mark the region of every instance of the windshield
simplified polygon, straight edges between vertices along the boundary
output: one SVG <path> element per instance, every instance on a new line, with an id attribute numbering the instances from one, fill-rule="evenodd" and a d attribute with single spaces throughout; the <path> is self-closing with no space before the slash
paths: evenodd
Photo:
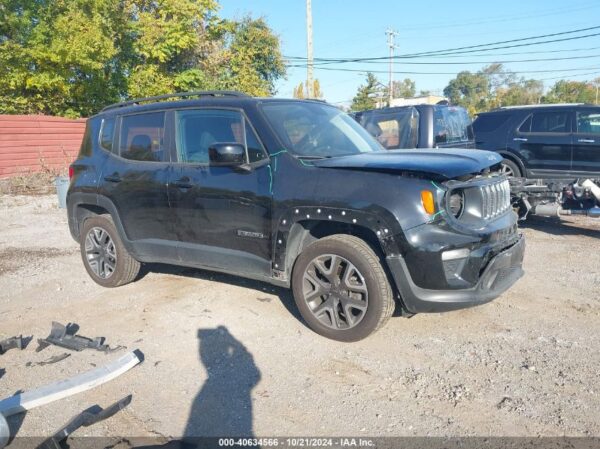
<path id="1" fill-rule="evenodd" d="M 436 144 L 453 143 L 464 142 L 469 140 L 469 134 L 468 129 L 471 124 L 471 120 L 466 110 L 460 107 L 438 106 L 434 106 L 434 140 Z"/>
<path id="2" fill-rule="evenodd" d="M 288 151 L 299 157 L 312 158 L 322 158 L 378 151 L 384 150 L 375 139 L 354 120 L 346 114 L 336 108 L 323 103 L 302 102 L 296 101 L 294 102 L 277 102 L 263 104 L 262 109 L 273 129 Z"/>

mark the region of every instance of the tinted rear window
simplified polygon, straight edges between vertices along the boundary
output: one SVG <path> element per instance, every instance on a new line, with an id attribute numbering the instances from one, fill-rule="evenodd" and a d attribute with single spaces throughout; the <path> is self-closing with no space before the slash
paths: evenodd
<path id="1" fill-rule="evenodd" d="M 542 112 L 535 112 L 527 118 L 519 128 L 519 131 L 525 133 L 565 133 L 570 131 L 569 117 L 568 112 L 562 111 L 544 111 Z"/>
<path id="2" fill-rule="evenodd" d="M 164 112 L 157 112 L 126 116 L 122 117 L 120 141 L 120 155 L 124 158 L 141 161 L 146 161 L 161 162 L 166 160 L 166 154 L 164 150 L 164 120 L 165 116 Z"/>
<path id="3" fill-rule="evenodd" d="M 443 106 L 434 106 L 434 143 L 440 144 L 464 142 L 469 140 L 469 134 L 468 129 L 471 124 L 471 120 L 467 112 L 464 108 Z"/>
<path id="4" fill-rule="evenodd" d="M 477 117 L 473 123 L 473 126 L 475 133 L 486 133 L 495 131 L 499 128 L 506 123 L 510 116 L 509 114 L 485 114 Z"/>
<path id="5" fill-rule="evenodd" d="M 391 112 L 369 111 L 362 114 L 359 119 L 359 123 L 387 149 L 413 148 L 417 147 L 419 112 L 414 108 L 408 108 Z"/>

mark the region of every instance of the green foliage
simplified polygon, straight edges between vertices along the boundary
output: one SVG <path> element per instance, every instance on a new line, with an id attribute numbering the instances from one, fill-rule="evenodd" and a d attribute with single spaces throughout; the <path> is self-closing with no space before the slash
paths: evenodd
<path id="1" fill-rule="evenodd" d="M 538 80 L 519 78 L 512 72 L 504 68 L 502 64 L 492 64 L 475 73 L 466 71 L 460 72 L 456 78 L 452 80 L 444 90 L 444 95 L 448 97 L 452 103 L 465 107 L 472 114 L 502 106 L 533 104 L 539 103 L 543 93 L 543 83 Z"/>
<path id="2" fill-rule="evenodd" d="M 445 96 L 448 97 L 451 103 L 465 107 L 471 114 L 479 110 L 486 109 L 487 101 L 490 95 L 490 83 L 488 77 L 484 74 L 480 72 L 476 73 L 472 73 L 468 71 L 463 71 L 458 74 L 456 78 L 450 81 L 448 85 L 443 91 Z"/>
<path id="3" fill-rule="evenodd" d="M 243 18 L 240 22 L 220 20 L 216 15 L 218 5 L 215 0 L 54 0 L 0 0 L 0 113 L 41 113 L 74 117 L 91 115 L 107 104 L 127 98 L 198 89 L 237 89 L 252 95 L 268 95 L 273 93 L 275 81 L 286 74 L 277 38 L 262 19 Z"/>
<path id="4" fill-rule="evenodd" d="M 547 94 L 542 100 L 545 103 L 596 103 L 596 84 L 584 82 L 564 80 L 560 80 L 551 87 Z"/>
<path id="5" fill-rule="evenodd" d="M 393 81 L 393 98 L 411 98 L 415 96 L 416 92 L 416 85 L 415 81 L 408 78 L 401 81 Z"/>
<path id="6" fill-rule="evenodd" d="M 372 72 L 367 73 L 366 84 L 359 87 L 357 93 L 353 99 L 350 108 L 350 110 L 355 112 L 365 110 L 374 109 L 377 104 L 377 96 L 380 95 L 378 87 L 379 82 Z"/>

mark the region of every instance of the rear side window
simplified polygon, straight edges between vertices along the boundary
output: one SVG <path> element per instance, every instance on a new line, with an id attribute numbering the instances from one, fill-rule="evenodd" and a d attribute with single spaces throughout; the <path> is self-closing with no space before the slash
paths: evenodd
<path id="1" fill-rule="evenodd" d="M 570 131 L 568 112 L 558 111 L 546 111 L 542 112 L 535 112 L 523 123 L 519 129 L 520 132 L 543 133 L 565 133 Z"/>
<path id="2" fill-rule="evenodd" d="M 465 142 L 469 140 L 469 127 L 471 124 L 471 120 L 467 112 L 464 108 L 443 106 L 434 106 L 434 121 L 433 125 L 434 137 L 434 142 L 437 144 Z"/>
<path id="3" fill-rule="evenodd" d="M 600 112 L 577 112 L 577 133 L 596 134 L 600 134 Z"/>
<path id="4" fill-rule="evenodd" d="M 387 149 L 414 148 L 417 146 L 419 114 L 415 108 L 407 108 L 407 109 L 390 112 L 369 111 L 362 114 L 359 119 L 359 123 Z"/>
<path id="5" fill-rule="evenodd" d="M 507 122 L 510 116 L 509 114 L 485 114 L 477 117 L 473 123 L 473 126 L 475 133 L 485 133 L 494 132 Z"/>
<path id="6" fill-rule="evenodd" d="M 176 127 L 177 153 L 179 162 L 200 164 L 209 164 L 209 147 L 216 143 L 238 143 L 246 146 L 249 162 L 257 162 L 267 157 L 254 131 L 242 114 L 237 111 L 213 109 L 192 109 L 177 112 Z"/>
<path id="7" fill-rule="evenodd" d="M 164 112 L 150 113 L 124 116 L 121 123 L 120 144 L 120 154 L 123 158 L 140 161 L 165 162 L 167 158 L 164 148 L 165 116 Z"/>
<path id="8" fill-rule="evenodd" d="M 99 142 L 101 147 L 110 152 L 112 152 L 113 148 L 114 135 L 115 127 L 115 118 L 111 117 L 102 120 Z"/>

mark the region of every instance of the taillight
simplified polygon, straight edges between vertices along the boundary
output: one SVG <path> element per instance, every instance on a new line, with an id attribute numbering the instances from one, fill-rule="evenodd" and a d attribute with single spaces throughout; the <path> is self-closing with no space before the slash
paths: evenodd
<path id="1" fill-rule="evenodd" d="M 74 174 L 74 169 L 72 165 L 70 167 L 69 165 L 68 173 L 69 179 L 73 179 L 72 178 Z"/>

